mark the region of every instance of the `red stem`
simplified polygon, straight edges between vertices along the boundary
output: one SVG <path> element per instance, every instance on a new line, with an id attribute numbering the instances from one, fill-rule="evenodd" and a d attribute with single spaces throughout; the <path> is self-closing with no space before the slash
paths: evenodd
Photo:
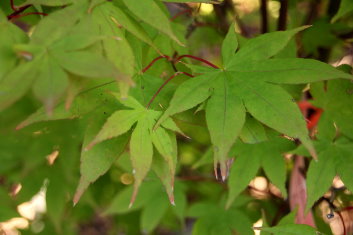
<path id="1" fill-rule="evenodd" d="M 14 11 L 15 11 L 19 10 L 15 7 L 14 3 L 14 0 L 10 0 L 11 9 Z"/>
<path id="2" fill-rule="evenodd" d="M 18 14 L 11 16 L 8 17 L 9 20 L 12 19 L 20 18 L 25 16 L 32 15 L 40 15 L 47 16 L 48 14 L 40 12 L 28 12 L 30 13 Z"/>
<path id="3" fill-rule="evenodd" d="M 150 106 L 158 94 L 159 94 L 166 84 L 168 84 L 172 79 L 181 74 L 182 74 L 186 75 L 190 77 L 194 77 L 194 76 L 186 72 L 180 72 L 180 71 L 175 73 L 165 81 L 159 88 L 148 103 L 146 107 L 146 109 L 149 109 Z"/>
<path id="4" fill-rule="evenodd" d="M 170 21 L 173 21 L 177 18 L 182 15 L 187 14 L 191 15 L 192 11 L 191 9 L 186 9 L 186 10 L 178 12 L 178 13 L 171 18 L 170 17 Z"/>
<path id="5" fill-rule="evenodd" d="M 163 58 L 166 58 L 168 61 L 170 58 L 170 57 L 166 55 L 162 55 L 160 56 L 159 56 L 151 61 L 150 64 L 147 65 L 142 71 L 143 73 L 147 71 L 155 62 Z"/>
<path id="6" fill-rule="evenodd" d="M 175 60 L 179 61 L 183 58 L 185 57 L 197 60 L 206 64 L 210 66 L 211 67 L 218 69 L 219 69 L 219 67 L 210 62 L 206 60 L 195 56 L 189 55 L 182 55 L 180 56 Z"/>

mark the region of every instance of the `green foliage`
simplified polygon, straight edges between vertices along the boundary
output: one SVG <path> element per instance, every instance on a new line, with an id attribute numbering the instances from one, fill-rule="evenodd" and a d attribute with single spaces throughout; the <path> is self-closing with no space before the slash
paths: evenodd
<path id="1" fill-rule="evenodd" d="M 95 226 L 99 219 L 108 230 L 100 233 L 149 234 L 173 233 L 210 234 L 253 234 L 255 229 L 264 234 L 316 234 L 320 231 L 328 232 L 317 222 L 317 228 L 293 222 L 301 221 L 304 208 L 317 221 L 322 221 L 322 213 L 317 210 L 322 201 L 328 202 L 328 210 L 344 211 L 352 206 L 353 178 L 353 78 L 351 65 L 332 66 L 332 61 L 341 61 L 353 31 L 352 18 L 353 7 L 351 1 L 323 0 L 322 7 L 333 6 L 326 14 L 314 12 L 312 16 L 297 10 L 296 2 L 289 4 L 288 21 L 281 15 L 278 19 L 279 31 L 262 29 L 265 33 L 254 36 L 260 30 L 258 25 L 252 25 L 259 11 L 255 11 L 244 17 L 239 8 L 231 5 L 232 1 L 194 0 L 14 0 L 0 5 L 0 223 L 23 214 L 15 208 L 20 204 L 28 201 L 41 190 L 45 194 L 46 212 L 37 216 L 26 233 L 59 234 L 86 234 L 85 227 Z M 343 182 L 343 188 L 335 188 L 332 182 L 339 177 Z M 268 22 L 271 29 L 277 25 L 277 18 L 270 16 Z M 255 184 L 257 176 L 264 181 L 263 190 Z M 306 188 L 300 195 L 292 194 L 295 187 Z M 302 157 L 308 157 L 299 170 L 297 164 Z M 36 232 L 36 223 L 43 223 L 45 228 Z M 254 228 L 254 223 L 261 220 L 264 226 Z M 301 201 L 297 208 L 293 208 L 293 201 Z M 296 172 L 302 177 L 305 181 L 299 181 Z M 22 185 L 18 193 L 15 185 Z M 331 198 L 324 196 L 329 190 Z M 289 17 L 294 11 L 297 17 Z"/>

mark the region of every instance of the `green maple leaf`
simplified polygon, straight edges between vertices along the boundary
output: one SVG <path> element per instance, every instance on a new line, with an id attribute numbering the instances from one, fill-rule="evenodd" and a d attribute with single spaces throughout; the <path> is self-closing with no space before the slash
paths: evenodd
<path id="1" fill-rule="evenodd" d="M 353 127 L 352 123 L 353 117 L 353 105 L 352 107 L 353 99 L 353 83 L 349 81 L 345 80 L 332 80 L 334 81 L 329 81 L 325 84 L 321 82 L 322 83 L 315 83 L 311 84 L 310 92 L 312 95 L 314 100 L 312 103 L 316 106 L 325 110 L 325 115 L 333 122 L 334 122 L 340 132 L 353 140 Z M 348 72 L 350 72 L 351 67 L 348 67 Z"/>
<path id="2" fill-rule="evenodd" d="M 72 75 L 88 78 L 113 78 L 131 85 L 132 81 L 129 76 L 123 75 L 121 71 L 127 74 L 131 74 L 134 68 L 134 58 L 130 47 L 121 31 L 111 18 L 110 14 L 109 7 L 115 8 L 109 4 L 102 4 L 95 8 L 92 14 L 86 14 L 89 4 L 85 1 L 81 1 L 77 3 L 55 12 L 44 18 L 37 26 L 34 31 L 29 44 L 19 44 L 15 45 L 15 51 L 30 61 L 25 61 L 14 69 L 3 78 L 0 90 L 3 94 L 0 98 L 0 108 L 5 108 L 20 98 L 32 87 L 35 96 L 41 100 L 46 108 L 47 112 L 51 114 L 54 107 L 62 96 L 64 96 L 72 83 L 69 79 Z M 99 54 L 87 49 L 99 41 L 103 41 L 103 48 L 108 59 Z M 25 81 L 21 78 L 26 75 Z M 121 53 L 125 54 L 122 58 Z M 12 91 L 16 88 L 16 92 Z M 116 52 L 120 55 L 114 54 Z"/>
<path id="3" fill-rule="evenodd" d="M 316 140 L 314 144 L 320 160 L 317 162 L 311 161 L 307 174 L 307 194 L 308 194 L 306 207 L 307 211 L 314 203 L 318 199 L 331 187 L 333 180 L 336 175 L 340 176 L 346 187 L 351 191 L 353 190 L 353 176 L 351 170 L 353 166 L 353 144 L 352 140 L 346 137 L 351 137 L 352 123 L 351 118 L 352 110 L 351 106 L 352 101 L 348 91 L 352 86 L 350 81 L 338 80 L 328 81 L 324 89 L 324 83 L 311 84 L 312 89 L 311 91 L 315 100 L 312 102 L 317 106 L 321 107 L 325 110 L 321 116 L 316 132 Z M 306 156 L 309 154 L 302 148 L 300 147 L 294 152 Z"/>
<path id="4" fill-rule="evenodd" d="M 247 216 L 243 214 L 243 212 L 236 208 L 231 208 L 226 210 L 220 206 L 214 204 L 210 202 L 200 202 L 192 205 L 189 209 L 188 213 L 188 217 L 193 217 L 197 219 L 193 227 L 192 235 L 213 234 L 227 234 L 231 235 L 234 231 L 240 234 L 253 234 L 251 222 Z"/>
<path id="5" fill-rule="evenodd" d="M 286 165 L 282 154 L 291 150 L 295 147 L 293 142 L 281 137 L 272 136 L 268 141 L 252 144 L 246 144 L 238 142 L 234 145 L 231 151 L 231 155 L 235 155 L 236 159 L 234 165 L 231 169 L 228 182 L 229 188 L 229 195 L 227 203 L 227 207 L 229 207 L 237 196 L 247 187 L 250 182 L 256 175 L 260 167 L 262 168 L 271 182 L 279 188 L 283 196 L 287 198 L 286 186 L 285 188 L 286 176 Z"/>
<path id="6" fill-rule="evenodd" d="M 138 209 L 142 209 L 140 220 L 141 230 L 145 232 L 151 232 L 161 221 L 168 210 L 169 206 L 168 199 L 163 195 L 164 193 L 159 182 L 155 180 L 150 180 L 141 185 L 136 201 L 132 207 L 128 208 L 130 197 L 133 192 L 133 187 L 129 186 L 125 188 L 116 195 L 113 199 L 111 203 L 104 213 L 109 215 L 116 214 L 124 214 Z M 184 185 L 177 181 L 175 191 L 175 201 L 178 206 L 172 208 L 175 215 L 182 221 L 183 221 L 185 215 L 186 205 L 186 196 L 184 190 Z"/>
<path id="7" fill-rule="evenodd" d="M 174 204 L 173 188 L 177 154 L 176 149 L 175 133 L 168 133 L 167 129 L 174 131 L 179 130 L 171 119 L 166 119 L 162 126 L 164 127 L 159 130 L 153 130 L 153 127 L 160 116 L 162 112 L 147 109 L 131 96 L 123 99 L 121 98 L 120 94 L 114 93 L 119 102 L 131 109 L 116 111 L 109 117 L 99 132 L 91 142 L 86 147 L 86 151 L 95 145 L 105 140 L 120 136 L 128 131 L 135 125 L 133 129 L 130 141 L 130 155 L 134 173 L 135 180 L 134 185 L 134 189 L 130 205 L 134 202 L 139 188 L 143 180 L 152 167 L 152 161 L 156 162 L 155 170 L 157 174 L 162 180 L 165 186 L 171 203 Z M 158 163 L 153 158 L 153 145 L 158 151 L 166 163 Z"/>
<path id="8" fill-rule="evenodd" d="M 227 174 L 227 167 L 226 162 L 229 150 L 236 140 L 245 122 L 246 111 L 250 113 L 255 119 L 279 132 L 301 140 L 303 144 L 310 152 L 312 156 L 316 158 L 315 150 L 310 140 L 304 119 L 293 99 L 279 84 L 298 84 L 338 78 L 352 79 L 352 76 L 338 70 L 329 65 L 315 60 L 294 58 L 290 59 L 270 59 L 283 48 L 295 34 L 306 27 L 299 28 L 287 31 L 268 33 L 248 41 L 236 52 L 238 44 L 233 26 L 232 25 L 222 45 L 223 69 L 206 69 L 204 73 L 181 84 L 175 92 L 168 108 L 158 122 L 155 128 L 168 117 L 191 108 L 207 100 L 206 111 L 206 119 L 214 149 L 214 165 L 220 164 L 222 178 L 225 179 Z"/>

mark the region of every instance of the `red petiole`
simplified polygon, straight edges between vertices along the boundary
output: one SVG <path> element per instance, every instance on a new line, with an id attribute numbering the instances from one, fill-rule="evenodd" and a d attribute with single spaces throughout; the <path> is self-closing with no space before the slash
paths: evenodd
<path id="1" fill-rule="evenodd" d="M 14 1 L 15 0 L 10 0 L 11 9 L 14 11 L 17 11 L 18 10 L 16 6 L 15 8 Z"/>
<path id="2" fill-rule="evenodd" d="M 162 55 L 157 57 L 154 59 L 143 69 L 142 70 L 143 73 L 147 71 L 149 68 L 153 66 L 155 62 L 163 58 L 168 59 L 166 60 L 171 61 L 174 63 L 180 62 L 182 58 L 190 58 L 196 60 L 197 60 L 210 66 L 211 67 L 218 69 L 220 68 L 209 61 L 196 56 L 190 55 L 185 54 L 180 56 L 175 59 L 173 59 L 170 57 L 166 55 Z"/>
<path id="3" fill-rule="evenodd" d="M 47 16 L 47 14 L 46 13 L 38 12 L 33 12 L 21 14 L 24 11 L 28 8 L 32 6 L 33 5 L 26 5 L 22 7 L 18 8 L 14 5 L 14 1 L 12 0 L 10 0 L 11 9 L 14 11 L 13 13 L 7 16 L 8 21 L 9 20 L 26 16 L 31 15 L 40 15 Z"/>
<path id="4" fill-rule="evenodd" d="M 204 63 L 210 66 L 211 67 L 218 69 L 219 69 L 219 67 L 208 61 L 199 57 L 198 57 L 191 55 L 182 55 L 180 56 L 176 59 L 178 62 L 183 58 L 187 57 L 188 58 L 194 59 Z"/>
<path id="5" fill-rule="evenodd" d="M 186 14 L 191 15 L 192 14 L 192 10 L 191 9 L 187 9 L 179 12 L 171 18 L 170 17 L 170 21 L 173 21 L 180 16 Z"/>
<path id="6" fill-rule="evenodd" d="M 47 16 L 48 14 L 40 12 L 30 12 L 28 13 L 20 14 L 12 16 L 10 19 L 14 19 L 19 18 L 30 15 L 40 15 Z"/>
<path id="7" fill-rule="evenodd" d="M 146 109 L 149 109 L 150 106 L 158 94 L 159 94 L 166 84 L 168 84 L 172 79 L 181 74 L 183 74 L 190 77 L 194 77 L 194 76 L 186 72 L 182 72 L 180 71 L 175 73 L 170 77 L 161 85 L 157 91 L 153 96 L 148 103 L 146 107 Z"/>
<path id="8" fill-rule="evenodd" d="M 147 71 L 151 66 L 153 66 L 154 63 L 159 60 L 163 58 L 167 58 L 165 59 L 170 60 L 170 57 L 166 55 L 162 55 L 160 56 L 159 56 L 154 59 L 150 62 L 151 63 L 147 65 L 142 71 L 143 73 Z"/>
<path id="9" fill-rule="evenodd" d="M 187 57 L 185 58 L 189 58 L 197 60 L 206 64 L 214 68 L 219 69 L 219 67 L 210 62 L 206 60 L 195 56 L 189 55 L 185 54 L 187 55 L 182 55 L 178 57 L 175 59 L 171 59 L 171 57 L 164 55 L 159 56 L 154 59 L 143 69 L 142 70 L 143 73 L 147 71 L 149 68 L 153 66 L 155 62 L 163 58 L 167 59 L 167 60 L 172 62 L 174 66 L 175 61 L 176 62 L 180 62 L 181 59 Z M 195 77 L 189 73 L 179 71 L 175 73 L 164 82 L 159 88 L 148 103 L 146 107 L 148 109 L 158 94 L 159 94 L 166 84 L 167 84 L 175 77 L 181 74 L 183 74 L 190 77 Z"/>

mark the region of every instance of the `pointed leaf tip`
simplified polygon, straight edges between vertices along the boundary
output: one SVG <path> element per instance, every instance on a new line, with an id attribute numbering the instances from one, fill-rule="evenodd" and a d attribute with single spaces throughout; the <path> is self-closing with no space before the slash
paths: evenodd
<path id="1" fill-rule="evenodd" d="M 171 205 L 176 206 L 174 196 L 173 194 L 169 196 L 169 200 L 171 204 Z"/>

